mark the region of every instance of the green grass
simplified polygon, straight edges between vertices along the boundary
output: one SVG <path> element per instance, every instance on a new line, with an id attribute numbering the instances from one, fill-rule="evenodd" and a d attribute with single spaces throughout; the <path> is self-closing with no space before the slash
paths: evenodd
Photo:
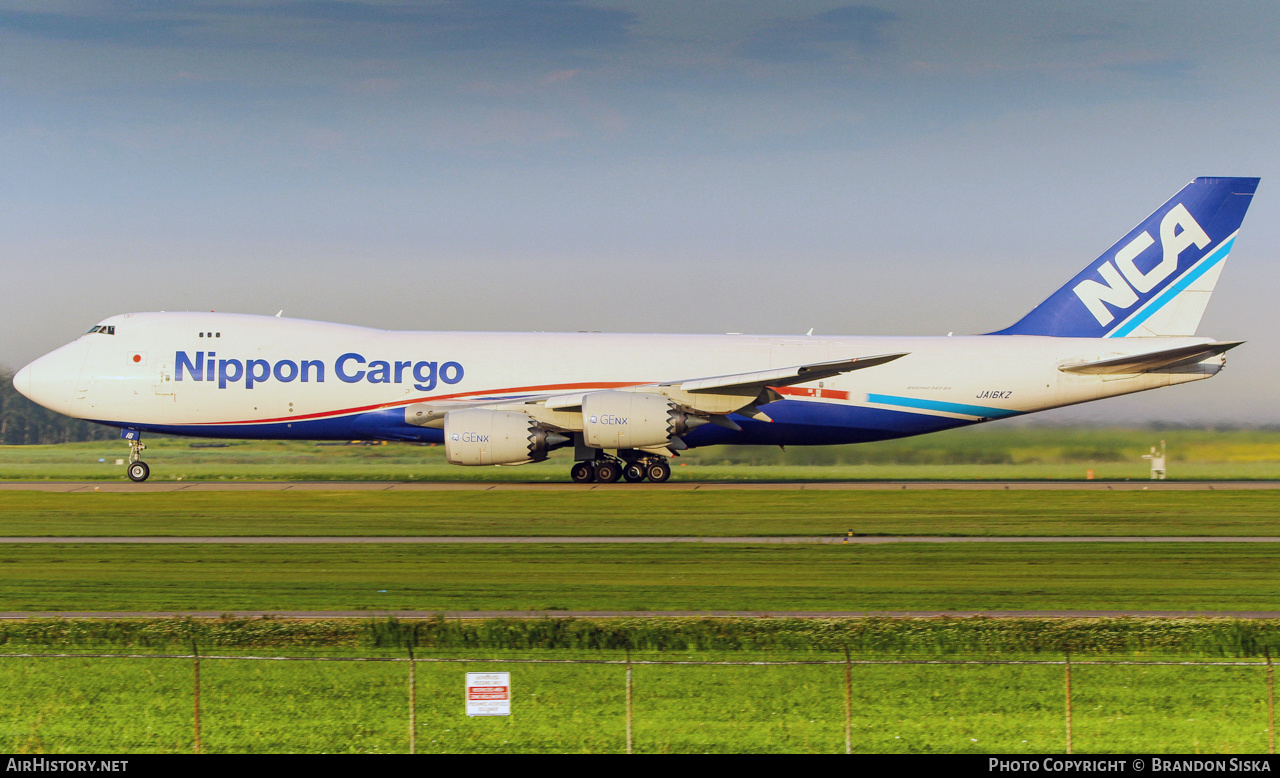
<path id="1" fill-rule="evenodd" d="M 408 750 L 409 671 L 405 663 L 315 663 L 205 659 L 201 661 L 201 735 L 206 753 L 402 753 Z M 1060 666 L 918 666 L 857 665 L 851 670 L 853 751 L 860 753 L 988 753 L 1053 754 L 1065 751 L 1064 668 Z M 626 675 L 620 665 L 440 664 L 417 665 L 417 740 L 419 753 L 617 753 L 625 750 Z M 635 750 L 640 753 L 842 753 L 844 749 L 844 668 L 840 666 L 720 666 L 636 665 L 632 681 Z M 11 753 L 105 753 L 190 752 L 193 747 L 193 667 L 190 659 L 0 658 L 0 747 Z M 1075 753 L 1263 753 L 1267 746 L 1265 672 L 1259 667 L 1075 666 L 1072 674 Z M 512 716 L 496 718 L 465 717 L 462 696 L 464 672 L 496 670 L 512 673 Z M 698 657 L 734 661 L 734 655 Z"/>
<path id="2" fill-rule="evenodd" d="M 0 549 L 0 610 L 695 610 L 974 610 L 995 609 L 1269 610 L 1277 599 L 1276 544 L 1178 544 L 795 546 L 627 545 L 259 546 L 215 545 L 7 546 Z M 321 535 L 588 535 L 595 534 L 764 535 L 783 534 L 838 535 L 851 528 L 865 534 L 1042 535 L 1275 535 L 1275 494 L 1268 491 L 1170 492 L 935 491 L 813 492 L 759 490 L 748 492 L 353 492 L 118 494 L 0 493 L 0 534 Z"/>
<path id="3" fill-rule="evenodd" d="M 863 535 L 1220 536 L 1280 535 L 1280 491 L 975 491 L 945 490 L 807 491 L 762 489 L 749 491 L 520 491 L 366 492 L 358 491 L 121 493 L 0 492 L 0 536 L 231 536 L 310 535 L 588 536 L 592 535 L 687 536 L 843 535 L 850 530 Z"/>
<path id="4" fill-rule="evenodd" d="M 1272 610 L 1280 590 L 1273 544 L 1154 544 L 963 546 L 271 546 L 0 546 L 0 610 L 813 610 Z M 570 492 L 49 494 L 0 492 L 0 535 L 592 535 L 958 534 L 963 535 L 1276 535 L 1276 492 L 1212 492 L 647 492 Z M 256 654 L 348 652 L 400 656 L 407 634 L 448 647 L 422 648 L 418 655 L 619 658 L 621 651 L 586 647 L 644 644 L 636 658 L 746 659 L 819 658 L 852 637 L 862 656 L 1046 656 L 1066 645 L 1095 656 L 1256 657 L 1274 644 L 1266 621 L 870 619 L 858 622 L 670 620 L 421 623 L 350 628 L 324 621 L 297 627 L 273 620 L 164 621 L 153 628 L 59 620 L 4 624 L 5 651 L 118 641 L 159 651 L 197 636 L 226 652 L 254 644 Z M 1165 436 L 1175 477 L 1280 478 L 1280 434 L 1270 432 L 1063 430 L 991 427 L 881 444 L 823 449 L 712 449 L 679 459 L 675 479 L 1024 478 L 1143 478 L 1147 470 L 1137 456 Z M 406 665 L 205 660 L 202 664 L 204 743 L 209 752 L 402 752 L 408 747 Z M 1064 746 L 1061 666 L 855 666 L 853 749 L 858 752 L 1061 753 Z M 617 752 L 623 749 L 625 690 L 621 667 L 596 665 L 421 664 L 418 668 L 419 752 Z M 641 752 L 843 752 L 843 667 L 691 667 L 642 665 L 634 669 L 636 749 Z M 181 752 L 191 750 L 191 660 L 0 659 L 0 748 L 15 752 Z M 1257 753 L 1266 749 L 1265 680 L 1261 668 L 1077 666 L 1074 671 L 1076 753 Z M 256 443 L 194 449 L 184 440 L 156 439 L 147 453 L 159 479 L 564 480 L 566 461 L 520 468 L 456 469 L 440 463 L 440 448 Z M 117 443 L 0 449 L 0 479 L 122 479 Z M 511 669 L 516 713 L 509 719 L 467 719 L 462 713 L 462 672 Z"/>
<path id="5" fill-rule="evenodd" d="M 1204 619 L 930 619 L 823 620 L 690 619 L 425 621 L 133 620 L 124 622 L 44 620 L 0 623 L 0 747 L 14 754 L 191 752 L 193 746 L 194 668 L 192 658 L 19 657 L 19 652 L 189 653 L 192 639 L 199 642 L 202 740 L 208 753 L 388 753 L 408 750 L 409 668 L 405 662 L 258 661 L 230 656 L 406 658 L 403 640 L 415 635 L 420 660 L 497 660 L 417 663 L 418 753 L 618 753 L 625 749 L 626 659 L 633 660 L 634 749 L 639 753 L 841 753 L 844 748 L 844 645 L 851 646 L 852 743 L 857 753 L 1062 753 L 1065 746 L 1065 671 L 1062 651 L 1071 645 L 1075 753 L 1261 753 L 1267 748 L 1265 664 L 1257 642 L 1273 645 L 1280 636 L 1275 621 Z M 463 673 L 496 670 L 512 673 L 512 717 L 469 719 L 463 714 Z M 1059 664 L 862 664 L 906 657 L 975 661 L 1031 658 Z M 1195 661 L 1254 656 L 1249 666 L 1210 666 Z M 1184 666 L 1090 664 L 1115 661 L 1181 660 Z M 587 646 L 589 642 L 620 638 L 639 650 Z M 685 661 L 739 663 L 719 666 L 675 664 Z"/>
<path id="6" fill-rule="evenodd" d="M 977 547 L 951 545 L 848 547 L 661 545 L 617 546 L 235 546 L 10 546 L 0 549 L 0 610 L 425 610 L 791 610 L 814 611 L 903 610 L 1269 610 L 1280 595 L 1280 549 L 1271 544 L 1013 544 Z"/>
<path id="7" fill-rule="evenodd" d="M 714 654 L 747 658 L 802 658 L 847 651 L 863 659 L 1059 658 L 1068 653 L 1078 658 L 1165 659 L 1259 659 L 1280 653 L 1280 619 L 1120 617 L 934 617 L 768 618 L 688 616 L 653 617 L 448 619 L 437 616 L 423 619 L 369 618 L 288 619 L 279 617 L 198 619 L 182 617 L 102 619 L 39 618 L 0 620 L 0 655 L 34 651 L 187 653 L 196 645 L 205 654 L 249 651 L 254 653 L 404 657 L 407 645 L 433 656 L 511 658 L 550 656 L 566 658 L 619 658 L 625 654 L 646 659 Z"/>

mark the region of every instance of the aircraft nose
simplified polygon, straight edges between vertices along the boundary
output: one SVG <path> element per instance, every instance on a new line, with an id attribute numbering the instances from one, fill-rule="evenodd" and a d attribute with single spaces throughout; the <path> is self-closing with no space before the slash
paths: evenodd
<path id="1" fill-rule="evenodd" d="M 86 353 L 82 344 L 73 342 L 33 361 L 17 372 L 13 379 L 14 387 L 27 398 L 51 410 L 70 415 L 71 406 L 76 394 L 76 382 Z"/>
<path id="2" fill-rule="evenodd" d="M 31 381 L 32 365 L 27 365 L 18 371 L 13 377 L 12 385 L 24 396 L 30 398 L 31 394 Z"/>

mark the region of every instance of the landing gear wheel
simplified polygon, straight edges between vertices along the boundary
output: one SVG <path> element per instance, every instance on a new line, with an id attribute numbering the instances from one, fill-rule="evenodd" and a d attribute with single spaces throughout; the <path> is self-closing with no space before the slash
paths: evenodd
<path id="1" fill-rule="evenodd" d="M 647 464 L 645 470 L 646 474 L 650 481 L 657 483 L 661 483 L 667 481 L 672 473 L 669 465 L 664 458 Z"/>
<path id="2" fill-rule="evenodd" d="M 595 468 L 595 476 L 598 481 L 605 483 L 616 483 L 622 476 L 622 467 L 616 462 L 606 460 L 598 463 Z"/>
<path id="3" fill-rule="evenodd" d="M 623 476 L 628 483 L 636 483 L 644 480 L 646 476 L 644 465 L 638 462 L 632 462 L 627 464 L 623 471 Z"/>
<path id="4" fill-rule="evenodd" d="M 149 466 L 144 462 L 140 461 L 136 461 L 129 464 L 127 471 L 128 477 L 135 482 L 144 482 L 149 476 Z"/>
<path id="5" fill-rule="evenodd" d="M 585 461 L 579 461 L 571 468 L 571 480 L 575 483 L 589 483 L 596 480 L 596 469 L 591 462 Z"/>

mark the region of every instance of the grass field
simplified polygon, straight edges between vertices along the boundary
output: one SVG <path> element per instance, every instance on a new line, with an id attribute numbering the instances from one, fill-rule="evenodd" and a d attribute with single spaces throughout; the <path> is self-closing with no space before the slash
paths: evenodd
<path id="1" fill-rule="evenodd" d="M 586 545 L 373 545 L 245 546 L 230 544 L 144 546 L 8 545 L 0 548 L 0 610 L 668 610 L 1270 610 L 1280 594 L 1280 544 L 1053 544 L 840 546 Z M 119 494 L 14 492 L 1 494 L 0 535 L 596 535 L 840 535 L 852 528 L 860 534 L 1241 536 L 1278 535 L 1276 494 L 1270 491 L 1158 492 L 936 491 L 808 492 L 763 490 L 747 492 L 373 492 Z"/>
<path id="2" fill-rule="evenodd" d="M 391 753 L 409 750 L 407 666 L 403 663 L 261 662 L 205 658 L 201 663 L 201 736 L 206 753 Z M 1063 753 L 1066 745 L 1064 675 L 1062 666 L 858 666 L 851 670 L 852 745 L 855 753 Z M 626 748 L 626 676 L 621 665 L 458 664 L 418 664 L 416 685 L 418 753 L 620 753 Z M 842 753 L 844 749 L 844 667 L 839 666 L 635 666 L 632 683 L 635 752 L 641 753 Z M 190 752 L 193 748 L 193 667 L 189 659 L 0 658 L 0 747 L 11 753 L 56 752 Z M 1266 684 L 1262 667 L 1085 666 L 1073 668 L 1073 745 L 1076 753 L 1264 753 L 1267 747 Z M 497 669 L 512 672 L 512 716 L 470 719 L 462 713 L 462 674 Z"/>
<path id="3" fill-rule="evenodd" d="M 325 535 L 570 536 L 613 535 L 640 536 L 750 536 L 783 535 L 840 536 L 851 530 L 862 535 L 1056 536 L 1280 536 L 1280 491 L 980 491 L 940 490 L 810 491 L 776 490 L 679 492 L 614 490 L 490 492 L 486 491 L 386 492 L 344 491 L 276 492 L 80 493 L 0 491 L 0 536 L 211 536 Z"/>
<path id="4" fill-rule="evenodd" d="M 1274 610 L 1280 599 L 1280 544 L 1199 543 L 891 545 L 308 545 L 0 545 L 0 611 L 107 610 L 696 610 Z M 0 492 L 0 535 L 230 535 L 632 535 L 866 535 L 1280 536 L 1280 492 L 803 491 L 685 492 L 619 489 L 584 492 L 286 492 L 117 494 Z M 680 459 L 674 479 L 763 480 L 998 478 L 1144 478 L 1143 452 L 1162 437 L 1169 439 L 1173 477 L 1280 478 L 1280 432 L 974 429 L 908 441 L 804 451 L 716 449 Z M 406 665 L 205 660 L 201 671 L 206 752 L 402 752 L 408 748 Z M 1062 666 L 876 666 L 853 668 L 855 752 L 1061 753 L 1064 747 Z M 423 664 L 418 667 L 418 752 L 617 752 L 624 749 L 625 688 L 620 666 Z M 843 667 L 705 667 L 643 665 L 634 669 L 637 752 L 843 752 Z M 191 751 L 191 661 L 0 658 L 0 747 L 16 753 Z M 1267 749 L 1265 672 L 1256 667 L 1079 666 L 1075 678 L 1075 752 L 1256 753 Z M 155 439 L 147 457 L 158 479 L 564 480 L 567 461 L 515 468 L 460 469 L 442 464 L 440 448 L 256 443 L 194 448 L 189 440 Z M 867 637 L 860 650 L 880 656 L 967 653 L 975 658 L 1033 655 L 1119 629 L 1118 652 L 1190 658 L 1261 655 L 1275 643 L 1229 621 L 1192 624 L 1210 637 L 1162 643 L 1177 624 L 1017 622 L 883 620 L 898 638 Z M 0 479 L 122 479 L 120 443 L 0 449 Z M 744 627 L 710 623 L 669 629 L 713 646 L 648 651 L 651 657 L 671 659 L 831 658 L 832 637 L 851 623 L 812 624 L 811 639 L 761 636 L 749 651 L 716 648 Z M 452 656 L 565 657 L 545 635 L 566 636 L 575 626 L 533 625 L 458 627 Z M 512 669 L 515 715 L 508 719 L 469 719 L 461 713 L 463 671 Z M 90 647 L 60 620 L 33 624 L 25 639 L 43 648 Z M 210 625 L 231 642 L 272 631 L 274 619 Z M 4 654 L 23 650 L 23 641 L 5 637 Z M 627 628 L 652 637 L 662 630 L 644 624 Z M 266 652 L 310 651 L 303 642 Z"/>
<path id="5" fill-rule="evenodd" d="M 6 546 L 0 549 L 0 610 L 817 610 L 1269 610 L 1280 595 L 1280 545 L 1206 544 L 1003 544 L 996 546 L 691 546 L 687 545 L 415 546 L 385 545 L 256 546 L 218 545 Z M 522 492 L 64 494 L 14 491 L 1 495 L 0 535 L 595 535 L 839 535 L 851 528 L 863 534 L 1240 536 L 1279 534 L 1274 492 L 1133 492 L 947 491 L 803 492 L 762 490 L 749 492 Z"/>
<path id="6" fill-rule="evenodd" d="M 844 749 L 845 651 L 850 646 L 851 741 L 855 753 L 1061 753 L 1066 749 L 1064 649 L 1072 653 L 1073 746 L 1076 753 L 1262 753 L 1267 749 L 1265 651 L 1280 642 L 1280 624 L 1274 621 L 1122 619 L 860 619 L 856 620 L 628 619 L 455 622 L 232 620 L 165 620 L 0 622 L 0 747 L 12 753 L 111 753 L 190 752 L 194 745 L 194 668 L 190 645 L 200 642 L 201 738 L 205 753 L 389 753 L 409 749 L 409 692 L 406 639 L 415 642 L 418 753 L 568 752 L 615 753 L 625 750 L 626 661 L 634 662 L 632 680 L 634 748 L 637 753 L 841 753 Z M 509 671 L 512 676 L 512 717 L 473 719 L 464 716 L 461 691 L 465 671 Z M 966 664 L 883 664 L 901 658 L 963 660 Z M 254 661 L 246 656 L 284 656 L 321 661 Z M 1244 665 L 1214 666 L 1203 662 L 1251 656 Z M 98 658 L 85 653 L 141 654 L 144 658 Z M 20 656 L 53 650 L 73 653 L 65 657 Z M 1177 666 L 1142 664 L 1157 659 L 1191 661 Z M 967 664 L 1021 659 L 1042 664 Z M 620 641 L 636 649 L 584 646 Z M 399 661 L 332 661 L 346 656 Z"/>
<path id="7" fill-rule="evenodd" d="M 777 546 L 650 545 L 436 546 L 344 545 L 292 546 L 184 545 L 150 546 L 6 546 L 0 549 L 0 610 L 393 610 L 789 610 L 812 611 L 913 610 L 1271 610 L 1280 599 L 1280 548 L 1275 544 L 1010 544 L 995 545 Z"/>

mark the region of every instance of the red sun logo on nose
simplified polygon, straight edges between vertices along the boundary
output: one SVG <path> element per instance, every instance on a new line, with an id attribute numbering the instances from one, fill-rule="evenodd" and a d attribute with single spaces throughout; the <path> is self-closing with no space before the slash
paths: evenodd
<path id="1" fill-rule="evenodd" d="M 137 363 L 141 361 L 141 355 L 135 354 L 132 358 L 133 362 Z"/>

